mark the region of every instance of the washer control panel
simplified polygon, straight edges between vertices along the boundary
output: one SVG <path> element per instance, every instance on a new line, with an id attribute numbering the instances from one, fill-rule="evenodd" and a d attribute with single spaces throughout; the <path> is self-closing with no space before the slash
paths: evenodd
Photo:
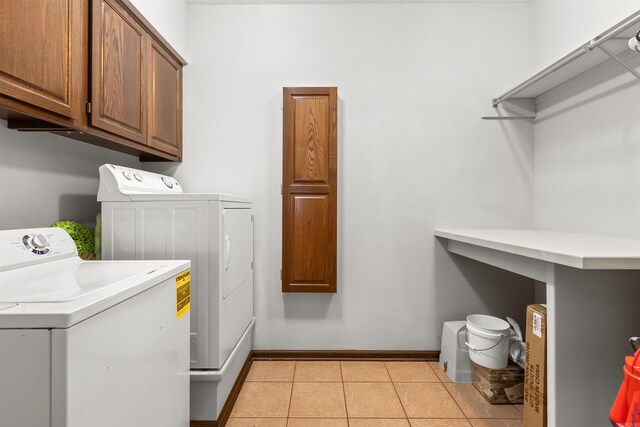
<path id="1" fill-rule="evenodd" d="M 77 250 L 74 242 L 67 232 L 60 228 L 52 227 L 47 228 L 8 230 L 0 230 L 0 271 L 3 271 L 26 266 L 77 256 Z"/>
<path id="2" fill-rule="evenodd" d="M 163 193 L 176 194 L 183 193 L 181 186 L 175 178 L 168 176 L 154 173 L 110 164 L 105 164 L 99 168 L 100 178 L 100 185 L 98 195 L 98 201 L 110 201 L 127 200 L 126 195 L 147 193 L 154 194 Z"/>
<path id="3" fill-rule="evenodd" d="M 43 255 L 47 254 L 50 250 L 49 246 L 49 242 L 46 236 L 42 234 L 26 234 L 22 237 L 22 241 L 25 247 L 33 253 L 37 255 Z"/>

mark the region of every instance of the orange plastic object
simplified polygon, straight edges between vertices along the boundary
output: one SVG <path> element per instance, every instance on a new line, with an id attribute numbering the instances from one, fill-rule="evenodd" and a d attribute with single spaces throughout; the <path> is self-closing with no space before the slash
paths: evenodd
<path id="1" fill-rule="evenodd" d="M 633 427 L 640 426 L 640 393 L 636 391 L 630 405 L 629 413 L 627 419 L 625 423 L 625 427 Z"/>
<path id="2" fill-rule="evenodd" d="M 625 378 L 627 381 L 627 389 L 626 396 L 628 404 L 628 414 L 626 418 L 625 427 L 640 427 L 640 377 L 633 375 L 626 367 L 624 368 Z"/>
<path id="3" fill-rule="evenodd" d="M 625 365 L 623 368 L 624 378 L 613 405 L 609 416 L 611 421 L 614 426 L 627 427 L 640 427 L 640 349 L 634 355 L 625 357 Z"/>

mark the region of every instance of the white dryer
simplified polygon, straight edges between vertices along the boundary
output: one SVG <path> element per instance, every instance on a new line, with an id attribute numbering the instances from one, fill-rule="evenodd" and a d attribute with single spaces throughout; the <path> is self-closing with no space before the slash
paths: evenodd
<path id="1" fill-rule="evenodd" d="M 170 427 L 187 427 L 189 422 L 189 338 L 188 261 L 84 261 L 79 258 L 73 240 L 60 228 L 0 231 L 0 427 L 121 427 L 147 425 Z"/>
<path id="2" fill-rule="evenodd" d="M 192 264 L 191 367 L 193 381 L 213 371 L 214 376 L 208 376 L 224 383 L 222 392 L 218 391 L 218 399 L 223 404 L 237 375 L 228 372 L 238 372 L 251 346 L 251 330 L 253 323 L 253 223 L 252 202 L 248 198 L 216 193 L 185 193 L 179 182 L 172 177 L 114 165 L 107 164 L 100 167 L 100 184 L 97 201 L 101 202 L 102 259 L 190 259 Z M 198 416 L 192 402 L 192 416 Z M 216 417 L 223 405 L 218 405 Z"/>

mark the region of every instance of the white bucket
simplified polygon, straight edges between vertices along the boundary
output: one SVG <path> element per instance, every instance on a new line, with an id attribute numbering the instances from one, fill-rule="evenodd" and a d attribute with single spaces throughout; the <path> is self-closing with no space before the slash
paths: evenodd
<path id="1" fill-rule="evenodd" d="M 512 334 L 510 328 L 510 324 L 502 319 L 486 315 L 470 315 L 467 317 L 468 343 L 470 359 L 474 362 L 482 366 L 492 369 L 504 369 L 508 364 L 509 338 Z"/>

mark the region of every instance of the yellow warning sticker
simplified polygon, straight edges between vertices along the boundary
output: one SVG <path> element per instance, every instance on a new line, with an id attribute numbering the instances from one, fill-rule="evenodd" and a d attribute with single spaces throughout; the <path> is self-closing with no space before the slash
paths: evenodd
<path id="1" fill-rule="evenodd" d="M 190 271 L 189 269 L 181 273 L 176 276 L 176 296 L 177 298 L 176 319 L 180 319 L 184 314 L 190 311 Z"/>

